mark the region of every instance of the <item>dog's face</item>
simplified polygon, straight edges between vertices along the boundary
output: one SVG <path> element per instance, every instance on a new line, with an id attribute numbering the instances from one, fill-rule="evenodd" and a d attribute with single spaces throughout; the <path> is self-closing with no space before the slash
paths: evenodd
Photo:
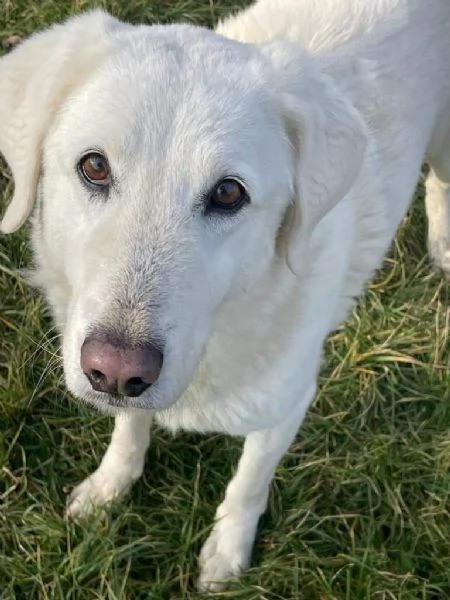
<path id="1" fill-rule="evenodd" d="M 330 134 L 305 125 L 306 115 L 285 95 L 284 105 L 275 79 L 277 59 L 281 69 L 290 65 L 278 52 L 240 44 L 203 30 L 182 26 L 146 28 L 121 27 L 114 21 L 103 54 L 64 89 L 54 109 L 42 134 L 38 208 L 34 220 L 38 279 L 49 295 L 63 331 L 63 357 L 67 385 L 74 395 L 100 407 L 164 408 L 176 401 L 188 385 L 206 347 L 216 312 L 230 299 L 236 299 L 274 264 L 279 232 L 291 204 L 302 190 L 304 204 L 290 235 L 307 237 L 317 221 L 345 194 L 357 173 L 355 153 L 348 168 L 341 153 L 361 152 L 364 142 L 361 125 L 339 95 L 328 93 L 312 74 L 304 89 L 316 86 L 338 118 L 336 132 L 330 119 Z M 16 179 L 20 176 L 20 163 L 8 144 L 1 145 L 11 128 L 0 123 L 0 147 L 12 166 Z M 99 382 L 99 375 L 111 369 L 113 383 Z M 300 158 L 301 144 L 312 143 L 311 153 Z M 312 111 L 310 117 L 324 128 L 328 123 Z M 299 163 L 311 171 L 307 177 L 298 173 Z M 343 145 L 335 155 L 336 135 Z M 124 376 L 131 385 L 116 384 Z M 327 184 L 320 181 L 329 168 Z"/>
<path id="2" fill-rule="evenodd" d="M 71 292 L 64 321 L 64 364 L 68 386 L 76 396 L 100 403 L 108 399 L 103 392 L 95 393 L 80 366 L 80 350 L 87 334 L 102 332 L 131 347 L 148 341 L 163 352 L 162 369 L 155 383 L 139 396 L 126 402 L 145 407 L 163 407 L 175 400 L 187 385 L 204 349 L 214 312 L 227 296 L 243 292 L 273 256 L 276 234 L 284 208 L 290 197 L 289 148 L 272 101 L 261 81 L 253 51 L 206 33 L 207 41 L 193 39 L 192 30 L 167 29 L 143 35 L 143 46 L 123 44 L 85 85 L 73 92 L 53 124 L 44 146 L 41 225 L 42 243 L 61 259 L 61 271 Z"/>

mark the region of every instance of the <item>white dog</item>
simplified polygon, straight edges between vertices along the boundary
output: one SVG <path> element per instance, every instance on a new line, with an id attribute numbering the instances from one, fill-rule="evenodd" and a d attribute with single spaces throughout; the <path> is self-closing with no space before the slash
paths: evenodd
<path id="1" fill-rule="evenodd" d="M 381 262 L 412 197 L 424 157 L 432 167 L 426 184 L 430 252 L 436 264 L 450 273 L 450 4 L 448 0 L 263 0 L 221 24 L 215 32 L 185 25 L 138 27 L 122 24 L 101 11 L 90 12 L 32 37 L 0 61 L 0 149 L 15 175 L 15 194 L 1 224 L 4 234 L 18 229 L 29 216 L 36 198 L 33 226 L 37 284 L 44 290 L 63 335 L 64 369 L 68 387 L 77 398 L 117 415 L 112 441 L 97 471 L 73 490 L 68 502 L 68 513 L 76 517 L 122 493 L 141 475 L 152 419 L 172 430 L 218 431 L 246 437 L 242 458 L 217 512 L 215 525 L 201 552 L 200 589 L 215 590 L 248 565 L 258 519 L 264 509 L 275 468 L 294 437 L 314 396 L 324 339 L 345 317 L 355 297 Z"/>

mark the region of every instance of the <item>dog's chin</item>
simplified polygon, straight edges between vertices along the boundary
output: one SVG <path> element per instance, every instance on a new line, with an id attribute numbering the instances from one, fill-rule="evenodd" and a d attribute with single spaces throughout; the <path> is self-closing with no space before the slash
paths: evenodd
<path id="1" fill-rule="evenodd" d="M 162 402 L 157 393 L 146 394 L 138 397 L 130 397 L 121 395 L 98 392 L 91 390 L 83 390 L 82 393 L 71 390 L 72 394 L 76 400 L 93 408 L 105 414 L 113 416 L 126 412 L 145 411 L 145 412 L 163 410 L 173 405 L 176 401 L 176 399 L 172 402 Z"/>
<path id="2" fill-rule="evenodd" d="M 155 405 L 149 398 L 136 398 L 112 394 L 91 392 L 87 392 L 82 395 L 74 395 L 77 400 L 94 408 L 100 412 L 114 416 L 124 412 L 157 410 Z"/>

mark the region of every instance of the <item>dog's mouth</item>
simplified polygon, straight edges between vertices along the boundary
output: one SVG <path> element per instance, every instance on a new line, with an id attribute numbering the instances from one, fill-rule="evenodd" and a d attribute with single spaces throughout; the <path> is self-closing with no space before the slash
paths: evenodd
<path id="1" fill-rule="evenodd" d="M 105 413 L 114 415 L 120 412 L 131 410 L 142 410 L 147 411 L 156 409 L 154 401 L 147 397 L 129 397 L 124 395 L 91 391 L 78 398 L 78 399 L 98 410 Z"/>
<path id="2" fill-rule="evenodd" d="M 106 394 L 106 398 L 105 401 L 106 401 L 108 405 L 119 408 L 128 406 L 129 402 L 131 398 L 123 395 L 117 394 Z"/>

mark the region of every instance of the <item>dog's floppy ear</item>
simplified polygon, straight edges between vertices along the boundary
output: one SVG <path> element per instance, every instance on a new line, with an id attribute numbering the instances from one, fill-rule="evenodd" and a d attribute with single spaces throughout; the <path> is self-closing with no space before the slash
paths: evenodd
<path id="1" fill-rule="evenodd" d="M 16 230 L 25 222 L 33 207 L 40 168 L 42 142 L 56 110 L 73 88 L 84 80 L 92 71 L 100 65 L 106 53 L 108 43 L 107 32 L 116 27 L 119 22 L 101 11 L 93 11 L 72 19 L 65 24 L 56 26 L 30 37 L 9 54 L 0 59 L 0 149 L 12 171 L 15 184 L 14 196 L 4 215 L 0 228 L 3 233 L 10 233 Z"/>
<path id="2" fill-rule="evenodd" d="M 268 56 L 275 70 L 273 75 L 276 80 L 275 89 L 294 154 L 293 170 L 294 203 L 286 247 L 289 264 L 294 264 L 294 257 L 307 241 L 315 226 L 349 191 L 361 168 L 365 155 L 368 138 L 366 126 L 360 114 L 345 96 L 317 66 L 316 59 L 292 44 L 285 42 L 273 42 L 263 47 L 263 52 Z"/>

